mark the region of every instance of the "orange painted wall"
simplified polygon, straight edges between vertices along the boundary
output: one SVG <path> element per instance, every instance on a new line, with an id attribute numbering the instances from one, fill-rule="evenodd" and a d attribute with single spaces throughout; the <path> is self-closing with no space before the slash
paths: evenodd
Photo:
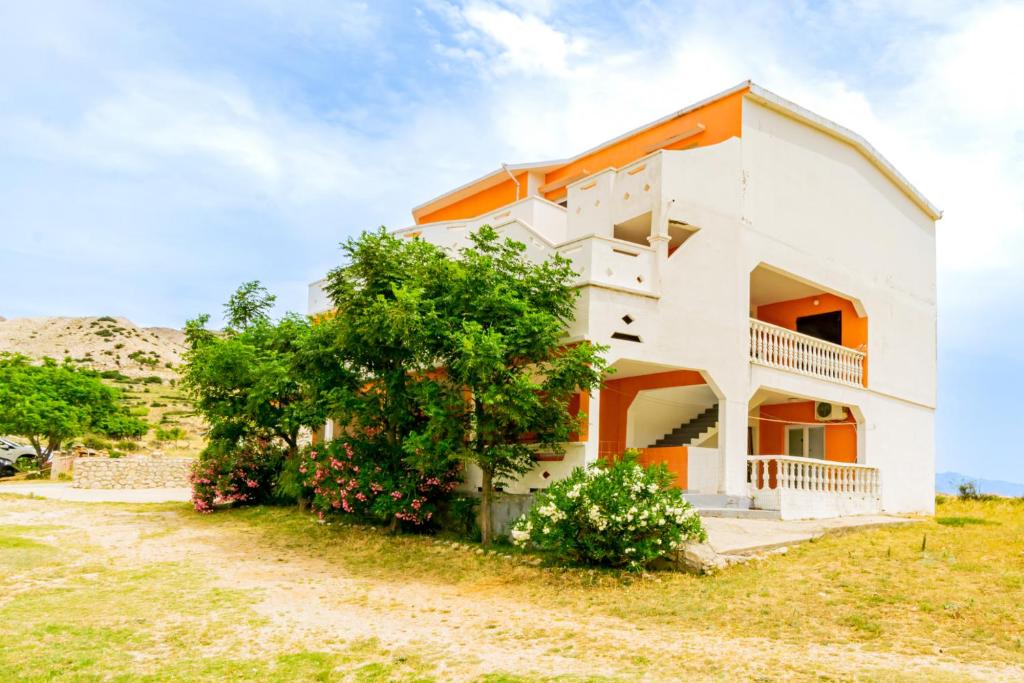
<path id="1" fill-rule="evenodd" d="M 581 392 L 574 395 L 569 404 L 569 410 L 570 414 L 578 416 L 587 414 L 589 410 L 590 393 L 586 392 Z M 588 423 L 585 419 L 582 424 L 580 433 L 570 435 L 569 440 L 573 442 L 585 442 L 588 438 Z"/>
<path id="2" fill-rule="evenodd" d="M 503 182 L 462 199 L 452 204 L 420 217 L 416 222 L 420 224 L 442 221 L 472 218 L 516 201 L 516 186 L 510 178 Z M 520 184 L 519 195 L 520 199 L 527 197 L 527 173 L 522 173 L 516 177 Z"/>
<path id="3" fill-rule="evenodd" d="M 693 146 L 706 146 L 719 143 L 731 138 L 741 136 L 742 120 L 742 99 L 745 93 L 745 89 L 658 125 L 608 147 L 576 160 L 546 174 L 545 183 L 555 182 L 576 175 L 585 170 L 591 174 L 612 167 L 621 167 L 650 153 L 648 146 L 691 129 L 699 123 L 705 126 L 704 132 L 664 148 L 677 149 Z M 558 200 L 566 194 L 565 187 L 545 194 L 548 200 Z"/>
<path id="4" fill-rule="evenodd" d="M 706 105 L 569 163 L 546 174 L 543 185 L 572 177 L 584 171 L 593 173 L 612 167 L 621 167 L 650 153 L 648 146 L 691 129 L 699 123 L 706 127 L 703 132 L 663 148 L 672 149 L 713 145 L 741 135 L 742 123 L 742 97 L 748 90 L 744 89 Z M 515 201 L 515 185 L 510 179 L 484 190 L 420 217 L 416 220 L 417 224 L 472 218 Z M 545 198 L 558 202 L 566 195 L 567 189 L 563 187 L 545 194 Z M 526 196 L 526 172 L 516 177 L 521 185 L 520 199 Z"/>
<path id="5" fill-rule="evenodd" d="M 650 448 L 640 449 L 640 456 L 638 460 L 642 465 L 648 466 L 653 464 L 664 463 L 674 476 L 674 486 L 686 490 L 688 483 L 688 449 L 685 445 L 676 447 Z"/>
<path id="6" fill-rule="evenodd" d="M 599 439 L 599 456 L 616 456 L 625 451 L 626 442 L 627 411 L 640 390 L 706 384 L 704 378 L 697 371 L 679 370 L 620 379 L 610 379 L 605 382 L 600 394 Z"/>
<path id="7" fill-rule="evenodd" d="M 757 312 L 757 319 L 791 330 L 796 330 L 796 319 L 803 316 L 840 311 L 842 315 L 842 346 L 866 351 L 868 342 L 868 317 L 859 317 L 852 302 L 836 295 L 826 293 L 814 296 L 759 306 Z M 864 385 L 867 386 L 867 359 L 865 359 L 864 376 Z M 815 300 L 819 300 L 819 305 L 814 305 Z"/>
<path id="8" fill-rule="evenodd" d="M 786 422 L 759 421 L 758 453 L 765 455 L 785 455 L 785 430 L 788 425 L 805 423 L 825 426 L 825 450 L 826 460 L 853 463 L 857 462 L 857 444 L 856 421 L 848 409 L 847 420 L 840 422 L 818 422 L 815 417 L 813 400 L 793 403 L 760 406 L 758 416 Z"/>

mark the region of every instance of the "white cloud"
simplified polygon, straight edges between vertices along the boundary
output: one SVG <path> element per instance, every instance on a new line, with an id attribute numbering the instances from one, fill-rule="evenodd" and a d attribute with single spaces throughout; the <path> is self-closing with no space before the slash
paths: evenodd
<path id="1" fill-rule="evenodd" d="M 476 59 L 489 53 L 493 58 L 488 67 L 497 75 L 519 72 L 527 74 L 568 73 L 571 59 L 587 52 L 588 43 L 583 37 L 571 37 L 553 26 L 531 11 L 520 14 L 510 9 L 491 3 L 474 0 L 462 8 L 449 5 L 433 5 L 454 25 L 460 27 L 454 36 L 460 47 L 444 46 L 445 55 L 452 56 L 466 55 Z M 545 14 L 551 10 L 550 3 L 527 3 L 528 8 Z"/>

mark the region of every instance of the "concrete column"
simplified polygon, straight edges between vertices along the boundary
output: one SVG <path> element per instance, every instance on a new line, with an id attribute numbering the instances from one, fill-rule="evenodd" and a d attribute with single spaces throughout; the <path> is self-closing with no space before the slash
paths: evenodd
<path id="1" fill-rule="evenodd" d="M 746 459 L 748 412 L 748 402 L 722 399 L 719 404 L 719 430 L 718 434 L 721 468 L 720 493 L 727 495 L 747 495 L 746 474 Z"/>
<path id="2" fill-rule="evenodd" d="M 652 248 L 655 252 L 654 269 L 653 277 L 654 291 L 659 292 L 663 291 L 661 278 L 667 264 L 668 256 L 668 249 L 670 238 L 668 234 L 663 232 L 659 232 L 651 235 L 647 239 Z"/>
<path id="3" fill-rule="evenodd" d="M 598 461 L 600 444 L 600 390 L 594 390 L 590 395 L 587 413 L 587 440 L 584 446 L 584 462 L 589 465 Z"/>

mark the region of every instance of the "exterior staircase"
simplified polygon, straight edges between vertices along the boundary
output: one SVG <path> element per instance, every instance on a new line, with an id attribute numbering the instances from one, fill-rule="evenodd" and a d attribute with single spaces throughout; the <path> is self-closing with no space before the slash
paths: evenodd
<path id="1" fill-rule="evenodd" d="M 712 429 L 717 427 L 719 406 L 715 404 L 686 423 L 681 425 L 648 447 L 684 446 L 689 445 L 693 440 Z"/>

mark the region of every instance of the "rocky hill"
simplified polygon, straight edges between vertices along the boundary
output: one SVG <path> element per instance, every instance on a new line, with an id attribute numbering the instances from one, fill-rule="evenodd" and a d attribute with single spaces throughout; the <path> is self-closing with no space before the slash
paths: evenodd
<path id="1" fill-rule="evenodd" d="M 167 379 L 174 378 L 176 374 L 173 368 L 180 363 L 185 349 L 183 331 L 174 329 L 157 327 L 139 327 L 126 318 L 105 316 L 101 317 L 52 317 L 0 319 L 0 352 L 18 352 L 35 359 L 47 356 L 60 360 L 70 358 L 77 364 L 102 370 L 116 370 L 130 377 L 139 377 L 157 375 Z"/>

